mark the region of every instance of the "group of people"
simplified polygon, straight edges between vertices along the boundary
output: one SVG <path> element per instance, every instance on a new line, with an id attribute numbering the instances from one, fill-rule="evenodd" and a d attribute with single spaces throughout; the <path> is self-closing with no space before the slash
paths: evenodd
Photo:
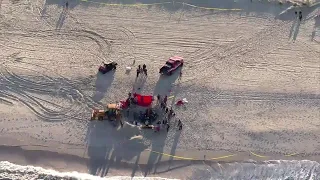
<path id="1" fill-rule="evenodd" d="M 162 122 L 160 121 L 157 122 L 158 125 L 163 124 L 161 125 L 166 125 L 166 127 L 167 133 L 169 131 L 170 127 L 169 123 L 171 119 L 171 118 L 175 116 L 175 112 L 173 110 L 171 106 L 170 109 L 167 107 L 167 101 L 168 97 L 166 96 L 162 99 L 160 95 L 158 93 L 157 98 L 157 103 L 160 104 L 161 109 L 163 110 L 166 116 L 167 117 L 163 119 Z M 178 126 L 179 130 L 182 130 L 182 123 L 180 119 L 178 122 Z"/>
<path id="2" fill-rule="evenodd" d="M 137 71 L 137 76 L 136 77 L 138 78 L 140 73 L 144 73 L 146 77 L 147 75 L 147 69 L 145 64 L 144 63 L 141 69 L 141 65 L 138 65 L 138 67 L 136 71 Z"/>

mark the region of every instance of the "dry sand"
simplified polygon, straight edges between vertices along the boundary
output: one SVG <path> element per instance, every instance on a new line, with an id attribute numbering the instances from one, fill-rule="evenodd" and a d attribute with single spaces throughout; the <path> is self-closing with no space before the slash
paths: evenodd
<path id="1" fill-rule="evenodd" d="M 135 7 L 107 6 L 97 4 L 71 2 L 67 15 L 63 14 L 62 6 L 53 1 L 44 2 L 39 0 L 14 2 L 7 0 L 3 0 L 1 5 L 0 68 L 0 127 L 1 137 L 19 140 L 0 141 L 0 144 L 15 145 L 41 144 L 45 149 L 92 159 L 88 166 L 92 174 L 100 167 L 105 166 L 106 162 L 96 163 L 96 159 L 111 159 L 118 161 L 134 162 L 141 152 L 146 153 L 145 149 L 201 159 L 205 153 L 208 158 L 231 154 L 239 155 L 228 160 L 260 159 L 250 155 L 250 151 L 269 156 L 261 160 L 281 158 L 285 155 L 294 153 L 298 156 L 313 160 L 319 153 L 320 123 L 320 45 L 315 41 L 319 24 L 314 16 L 318 7 L 307 8 L 301 7 L 304 17 L 300 24 L 295 17 L 293 8 L 279 15 L 286 7 L 273 4 L 250 4 L 250 8 L 240 12 L 193 9 L 186 7 L 182 10 L 168 6 Z M 168 94 L 176 96 L 173 100 L 185 98 L 189 101 L 185 109 L 176 109 L 176 119 L 183 121 L 183 131 L 179 132 L 174 127 L 167 133 L 163 131 L 158 134 L 150 131 L 142 131 L 137 128 L 126 125 L 123 129 L 117 130 L 108 123 L 89 122 L 91 108 L 125 99 L 128 92 L 137 87 L 145 94 Z M 182 79 L 178 81 L 178 75 L 163 79 L 159 78 L 158 70 L 169 57 L 174 55 L 179 55 L 185 57 Z M 146 63 L 149 75 L 145 81 L 135 82 L 135 72 L 125 73 L 125 68 L 131 65 L 134 60 L 136 65 Z M 116 61 L 120 66 L 114 74 L 101 75 L 96 73 L 101 61 Z M 154 164 L 160 157 L 146 154 L 141 156 L 141 163 Z M 129 140 L 135 135 L 142 135 L 142 139 Z M 78 150 L 68 147 L 77 146 Z"/>

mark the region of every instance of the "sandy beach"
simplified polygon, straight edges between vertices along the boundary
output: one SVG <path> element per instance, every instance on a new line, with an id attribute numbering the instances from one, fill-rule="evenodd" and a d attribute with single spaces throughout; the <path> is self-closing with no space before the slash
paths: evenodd
<path id="1" fill-rule="evenodd" d="M 6 160 L 14 163 L 35 165 L 65 171 L 87 172 L 98 176 L 129 175 L 157 176 L 184 179 L 191 174 L 184 174 L 190 165 L 202 164 L 204 160 L 229 162 L 254 160 L 259 161 L 278 159 L 298 160 L 305 159 L 319 161 L 320 145 L 320 44 L 316 40 L 320 38 L 319 5 L 290 7 L 293 4 L 284 4 L 239 0 L 235 2 L 223 1 L 205 5 L 202 1 L 180 1 L 185 3 L 130 6 L 130 4 L 116 5 L 106 5 L 104 1 L 70 1 L 69 10 L 64 10 L 64 3 L 56 0 L 40 0 L 20 1 L 2 0 L 0 11 L 0 46 L 0 161 Z M 129 91 L 150 95 L 162 95 L 175 96 L 167 101 L 174 108 L 176 115 L 172 121 L 169 133 L 164 129 L 157 133 L 151 130 L 142 130 L 127 123 L 121 128 L 116 128 L 108 122 L 89 121 L 93 108 L 101 108 L 107 104 L 126 99 Z M 160 77 L 159 70 L 169 57 L 176 55 L 184 57 L 181 80 L 178 72 L 169 77 Z M 117 61 L 118 67 L 115 72 L 103 75 L 97 72 L 101 62 Z M 137 80 L 135 71 L 138 64 L 147 64 L 148 77 Z M 189 100 L 184 109 L 175 106 L 176 101 L 184 98 Z M 178 118 L 183 122 L 183 128 L 180 132 L 176 127 Z M 301 23 L 295 15 L 294 11 L 301 11 L 303 15 Z M 126 67 L 132 67 L 131 72 L 126 72 Z M 152 0 L 143 3 L 158 3 Z M 44 159 L 51 159 L 50 164 Z M 131 121 L 129 116 L 125 121 Z M 171 163 L 177 166 L 173 169 Z M 207 9 L 213 7 L 221 9 Z"/>

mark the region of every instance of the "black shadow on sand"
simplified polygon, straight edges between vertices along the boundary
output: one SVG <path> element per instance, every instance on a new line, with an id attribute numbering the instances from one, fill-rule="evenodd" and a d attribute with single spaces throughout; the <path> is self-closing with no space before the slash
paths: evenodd
<path id="1" fill-rule="evenodd" d="M 241 9 L 248 14 L 253 11 L 256 14 L 265 13 L 269 13 L 277 15 L 292 5 L 290 2 L 281 4 L 278 2 L 270 2 L 267 0 L 253 0 L 252 2 L 249 0 L 209 0 L 181 0 L 177 1 L 157 0 L 113 0 L 115 1 L 107 0 L 92 0 L 92 2 L 88 1 L 74 0 L 69 0 L 69 9 L 72 9 L 79 5 L 85 8 L 91 6 L 98 7 L 105 3 L 133 4 L 137 3 L 148 4 L 169 2 L 173 2 L 164 4 L 158 6 L 168 11 L 176 11 L 181 9 L 186 10 L 194 9 L 194 7 L 186 5 L 187 4 L 183 5 L 183 3 L 187 3 L 193 5 L 201 7 L 213 8 L 232 9 Z M 46 0 L 45 4 L 48 5 L 57 4 L 60 8 L 65 6 L 65 0 Z M 209 11 L 216 12 L 214 10 Z"/>
<path id="2" fill-rule="evenodd" d="M 142 73 L 143 74 L 138 75 L 140 76 L 135 78 L 135 83 L 134 81 L 132 92 L 138 93 L 142 93 L 142 90 L 147 80 L 147 76 Z"/>
<path id="3" fill-rule="evenodd" d="M 103 74 L 99 72 L 97 73 L 97 77 L 95 83 L 95 89 L 96 87 L 95 93 L 92 98 L 95 102 L 102 100 L 107 91 L 110 87 L 114 79 L 115 71 L 110 71 L 109 73 Z"/>
<path id="4" fill-rule="evenodd" d="M 156 133 L 151 130 L 152 131 L 146 131 L 145 136 L 148 138 L 146 139 L 150 139 L 152 144 L 151 145 L 151 151 L 160 152 L 158 153 L 151 152 L 150 152 L 147 164 L 146 163 L 145 168 L 144 175 L 145 177 L 152 172 L 153 168 L 155 172 L 155 165 L 161 161 L 162 155 L 163 154 L 159 154 L 159 153 L 163 153 L 163 149 L 165 145 L 165 141 L 167 137 L 167 132 L 164 130 L 161 131 Z"/>
<path id="5" fill-rule="evenodd" d="M 56 29 L 61 29 L 63 25 L 66 18 L 67 12 L 66 14 L 67 11 L 66 10 L 62 10 L 62 12 L 61 12 L 58 20 L 56 24 Z"/>
<path id="6" fill-rule="evenodd" d="M 297 23 L 297 24 L 294 30 L 293 39 L 295 41 L 298 35 L 300 28 L 301 21 L 299 19 Z"/>
<path id="7" fill-rule="evenodd" d="M 179 73 L 181 69 L 178 69 L 177 71 L 170 76 L 162 75 L 160 75 L 159 79 L 154 89 L 153 95 L 155 95 L 155 96 L 159 94 L 159 95 L 164 96 L 170 94 L 173 88 L 173 85 L 178 78 L 180 74 Z"/>
<path id="8" fill-rule="evenodd" d="M 288 21 L 292 21 L 298 18 L 297 17 L 295 14 L 295 11 L 299 12 L 300 11 L 301 11 L 304 18 L 310 16 L 309 14 L 313 12 L 315 10 L 320 7 L 320 3 L 317 4 L 310 7 L 306 6 L 289 8 L 290 6 L 287 7 L 282 11 L 277 14 L 276 15 L 276 19 L 278 19 Z"/>
<path id="9" fill-rule="evenodd" d="M 45 0 L 44 8 L 43 9 L 47 8 L 46 7 L 46 6 L 51 5 L 58 5 L 58 7 L 62 7 L 64 8 L 66 4 L 66 0 Z M 82 0 L 68 0 L 69 6 L 68 4 L 68 9 L 72 9 L 76 7 L 81 1 Z M 82 4 L 85 5 L 85 3 Z"/>
<path id="10" fill-rule="evenodd" d="M 320 15 L 316 17 L 315 18 L 315 22 L 313 30 L 311 39 L 314 40 L 316 35 L 317 29 L 319 29 L 319 30 L 318 30 L 320 34 L 320 30 L 319 27 L 320 29 Z"/>
<path id="11" fill-rule="evenodd" d="M 93 121 L 89 123 L 87 135 L 86 139 L 87 141 L 87 154 L 89 157 L 88 165 L 89 173 L 93 175 L 97 175 L 102 177 L 107 175 L 110 168 L 132 168 L 132 166 L 128 164 L 129 160 L 131 163 L 135 156 L 136 157 L 135 161 L 139 161 L 140 153 L 146 149 L 147 147 L 142 144 L 138 138 L 130 140 L 130 138 L 135 136 L 139 134 L 138 128 L 129 126 L 130 125 L 125 124 L 123 128 L 115 127 L 111 122 L 107 121 Z"/>

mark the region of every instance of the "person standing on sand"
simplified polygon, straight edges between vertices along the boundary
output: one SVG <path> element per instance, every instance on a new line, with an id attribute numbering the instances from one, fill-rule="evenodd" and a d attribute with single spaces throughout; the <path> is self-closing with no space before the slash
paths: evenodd
<path id="1" fill-rule="evenodd" d="M 182 76 L 182 71 L 181 69 L 179 76 L 179 80 L 181 80 Z"/>
<path id="2" fill-rule="evenodd" d="M 182 130 L 182 123 L 179 125 L 179 129 L 177 130 Z"/>
<path id="3" fill-rule="evenodd" d="M 157 97 L 158 104 L 160 101 L 160 97 L 161 99 L 160 94 L 158 94 Z"/>
<path id="4" fill-rule="evenodd" d="M 137 79 L 141 71 L 141 67 L 142 66 L 138 65 L 137 72 L 137 77 L 136 75 Z"/>
<path id="5" fill-rule="evenodd" d="M 69 5 L 68 1 L 66 1 L 66 2 L 66 6 L 65 4 L 66 8 L 67 10 Z"/>
<path id="6" fill-rule="evenodd" d="M 299 15 L 299 19 L 301 22 L 302 18 L 302 12 L 300 10 Z"/>
<path id="7" fill-rule="evenodd" d="M 167 133 L 169 130 L 170 126 L 167 122 Z"/>
<path id="8" fill-rule="evenodd" d="M 167 97 L 168 99 L 167 94 L 164 98 L 163 102 L 166 107 L 167 104 Z"/>
<path id="9" fill-rule="evenodd" d="M 147 77 L 147 71 L 146 66 L 147 65 L 143 64 L 142 70 Z"/>

